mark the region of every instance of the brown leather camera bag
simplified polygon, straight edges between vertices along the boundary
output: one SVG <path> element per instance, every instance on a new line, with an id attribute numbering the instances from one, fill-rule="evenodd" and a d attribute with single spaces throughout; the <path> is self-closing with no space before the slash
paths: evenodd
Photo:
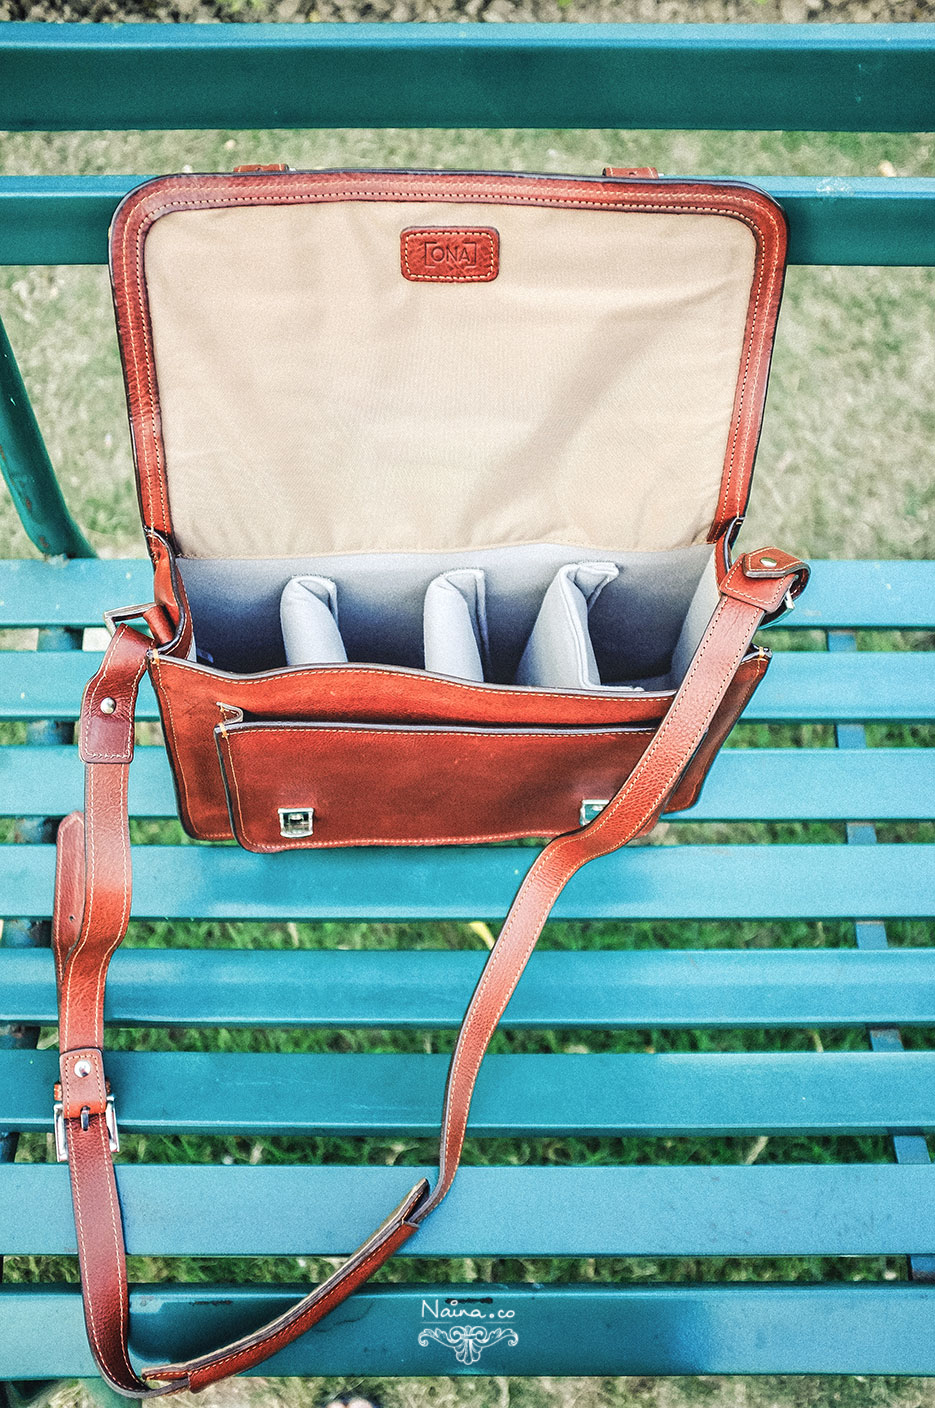
<path id="1" fill-rule="evenodd" d="M 59 984 L 61 1068 L 55 1134 L 71 1175 L 88 1337 L 103 1375 L 118 1392 L 139 1397 L 198 1388 L 257 1364 L 309 1328 L 372 1274 L 441 1202 L 455 1177 L 480 1062 L 558 894 L 580 866 L 648 832 L 662 813 L 691 805 L 714 755 L 768 667 L 769 652 L 751 643 L 759 625 L 777 618 L 806 584 L 807 567 L 775 548 L 729 558 L 747 501 L 783 277 L 786 231 L 779 207 L 751 186 L 611 171 L 596 179 L 472 173 L 296 172 L 274 169 L 154 179 L 123 201 L 111 230 L 111 265 L 143 524 L 154 567 L 154 603 L 112 614 L 113 640 L 83 700 L 78 739 L 86 771 L 86 804 L 59 828 L 54 941 Z M 156 692 L 183 823 L 193 838 L 235 839 L 253 851 L 356 845 L 462 844 L 529 836 L 551 838 L 529 867 L 470 1001 L 449 1068 L 436 1186 L 421 1181 L 345 1265 L 285 1314 L 242 1340 L 187 1363 L 135 1370 L 129 1359 L 125 1252 L 112 1158 L 118 1131 L 102 1053 L 106 966 L 126 931 L 132 890 L 126 792 L 137 686 L 147 672 Z"/>

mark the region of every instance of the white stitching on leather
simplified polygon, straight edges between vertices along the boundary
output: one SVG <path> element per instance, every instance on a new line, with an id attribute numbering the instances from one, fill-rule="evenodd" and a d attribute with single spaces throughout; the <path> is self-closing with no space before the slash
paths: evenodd
<path id="1" fill-rule="evenodd" d="M 59 826 L 56 838 L 56 860 L 55 889 L 53 909 L 53 946 L 59 986 L 62 986 L 66 963 L 71 946 L 76 940 L 70 935 L 71 942 L 66 946 L 62 939 L 62 930 L 67 921 L 62 917 L 64 906 L 67 901 L 65 894 L 64 870 L 65 864 L 65 841 L 69 832 L 78 828 L 83 829 L 84 821 L 82 812 L 75 812 L 64 818 Z M 76 925 L 80 933 L 80 920 L 76 915 Z"/>
<path id="2" fill-rule="evenodd" d="M 158 394 L 153 375 L 153 357 L 145 356 L 148 392 L 148 412 L 150 424 L 150 432 L 145 442 L 147 457 L 150 444 L 155 456 L 160 501 L 164 513 L 159 527 L 171 532 L 171 523 L 165 494 L 163 465 L 161 455 L 161 437 L 157 430 L 156 398 Z M 142 281 L 143 262 L 142 257 L 142 244 L 139 244 L 136 262 L 135 276 L 140 314 L 140 328 L 145 349 L 147 341 L 145 327 L 148 308 Z M 124 283 L 128 283 L 129 220 L 124 227 L 124 240 L 122 252 L 122 262 Z M 139 359 L 135 354 L 133 358 L 137 393 L 137 404 L 143 405 L 139 372 Z M 150 527 L 154 522 L 152 485 L 147 483 L 148 516 Z M 131 318 L 128 322 L 128 340 L 135 349 L 136 335 Z M 149 476 L 147 463 L 147 481 Z"/>
<path id="3" fill-rule="evenodd" d="M 743 409 L 747 386 L 750 358 L 754 344 L 760 305 L 760 294 L 763 278 L 763 252 L 760 230 L 751 226 L 754 230 L 758 255 L 758 273 L 756 289 L 752 299 L 752 310 L 743 373 L 740 381 L 737 416 L 729 442 L 729 456 L 725 481 L 719 499 L 715 521 L 719 522 L 729 510 L 731 482 L 735 460 L 737 435 L 743 418 Z M 767 205 L 763 210 L 770 224 L 773 237 L 778 239 L 783 230 L 771 207 Z M 762 363 L 765 347 L 762 343 L 758 348 L 751 379 L 755 390 L 758 384 L 760 367 Z M 766 297 L 766 307 L 770 306 L 777 277 L 781 272 L 774 261 L 770 270 L 770 281 Z M 742 447 L 739 457 L 742 474 L 752 427 L 749 421 L 745 427 Z"/>
<path id="4" fill-rule="evenodd" d="M 77 961 L 93 932 L 96 895 L 96 859 L 98 851 L 94 831 L 96 810 L 95 806 L 96 764 L 92 760 L 86 767 L 86 806 L 83 824 L 85 847 L 85 874 L 84 903 L 78 939 L 62 962 L 61 1024 L 64 1049 L 71 1049 L 72 1003 L 72 988 Z M 127 824 L 120 827 L 121 841 L 121 856 L 122 916 L 116 939 L 99 962 L 94 1013 L 94 1044 L 99 1047 L 103 1044 L 103 1031 L 101 989 L 109 958 L 123 937 L 129 912 L 129 887 L 130 862 Z M 128 765 L 124 755 L 104 755 L 88 750 L 89 757 L 99 759 L 112 756 L 118 759 L 121 772 L 119 798 L 122 817 L 127 811 Z M 93 701 L 113 665 L 112 657 L 89 698 L 85 719 L 89 718 Z M 132 700 L 146 664 L 144 655 L 134 676 L 129 696 Z"/>
<path id="5" fill-rule="evenodd" d="M 121 844 L 121 867 L 122 903 L 121 916 L 116 927 L 114 938 L 99 960 L 95 996 L 95 1034 L 103 1048 L 103 990 L 110 958 L 122 941 L 128 924 L 132 893 L 132 868 L 129 841 L 128 790 L 128 767 L 121 769 L 120 793 L 119 804 L 122 821 L 120 828 Z"/>
<path id="6" fill-rule="evenodd" d="M 85 880 L 84 903 L 78 939 L 68 955 L 67 963 L 64 968 L 61 997 L 60 1028 L 60 1042 L 66 1051 L 72 1046 L 71 1033 L 71 990 L 77 959 L 89 938 L 95 897 L 96 847 L 87 845 L 87 817 L 94 809 L 95 768 L 89 765 L 86 770 L 86 804 L 84 821 L 85 865 Z"/>
<path id="7" fill-rule="evenodd" d="M 492 282 L 496 277 L 493 267 L 496 245 L 490 229 L 471 229 L 459 227 L 447 227 L 425 228 L 417 227 L 407 229 L 402 232 L 401 245 L 405 276 L 412 281 L 421 282 L 471 283 Z M 409 261 L 409 238 L 424 234 L 429 235 L 453 234 L 475 236 L 486 241 L 489 250 L 490 262 L 490 270 L 478 277 L 466 276 L 451 276 L 428 274 L 419 274 L 412 270 Z"/>
<path id="8" fill-rule="evenodd" d="M 255 1349 L 263 1349 L 293 1327 L 310 1309 L 321 1311 L 311 1323 L 316 1323 L 325 1313 L 323 1308 L 344 1285 L 342 1278 L 319 1300 L 315 1299 L 327 1284 L 327 1280 L 268 1325 L 232 1344 L 222 1348 L 227 1351 L 218 1359 L 221 1350 L 188 1362 L 161 1366 L 145 1371 L 148 1377 L 159 1378 L 165 1375 L 172 1378 L 183 1373 L 190 1374 L 214 1369 Z M 391 1234 L 387 1234 L 378 1247 L 352 1269 L 362 1272 L 383 1253 L 380 1264 L 389 1257 L 384 1248 Z M 354 1262 L 352 1256 L 333 1274 L 339 1276 Z M 347 1289 L 342 1299 L 352 1292 Z M 257 1341 L 258 1334 L 264 1337 Z M 264 1354 L 261 1358 L 270 1357 Z"/>
<path id="9" fill-rule="evenodd" d="M 344 728 L 327 723 L 278 723 L 274 721 L 261 721 L 254 723 L 239 724 L 224 730 L 224 735 L 263 734 L 266 730 L 280 734 L 289 733 L 312 734 L 316 737 L 332 734 L 350 737 L 365 734 L 384 738 L 396 732 L 419 737 L 425 730 L 431 730 L 430 736 L 480 737 L 494 741 L 500 738 L 523 738 L 553 743 L 570 741 L 579 742 L 596 734 L 601 738 L 626 737 L 641 734 L 655 735 L 656 729 L 641 726 L 612 728 L 599 725 L 577 729 L 531 725 L 527 728 L 499 729 L 492 725 L 488 730 L 480 726 L 388 724 L 382 728 L 348 723 Z"/>
<path id="10" fill-rule="evenodd" d="M 360 663 L 349 665 L 323 665 L 308 669 L 289 667 L 265 674 L 238 676 L 171 657 L 164 657 L 160 663 L 173 667 L 223 679 L 243 688 L 246 683 L 251 690 L 263 686 L 273 686 L 289 680 L 327 678 L 341 674 L 357 674 L 401 680 L 428 678 L 445 689 L 466 691 L 484 703 L 492 699 L 515 698 L 535 702 L 539 700 L 584 701 L 608 712 L 618 709 L 622 703 L 669 700 L 674 696 L 675 690 L 632 692 L 610 695 L 601 690 L 548 690 L 537 687 L 512 688 L 494 684 L 478 685 L 403 667 L 392 669 Z M 529 727 L 561 727 L 560 723 L 538 724 L 531 723 Z"/>

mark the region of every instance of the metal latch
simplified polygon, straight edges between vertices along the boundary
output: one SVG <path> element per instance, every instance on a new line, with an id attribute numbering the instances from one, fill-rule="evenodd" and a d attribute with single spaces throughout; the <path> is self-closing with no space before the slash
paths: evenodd
<path id="1" fill-rule="evenodd" d="M 279 808 L 278 813 L 280 824 L 280 833 L 283 837 L 291 839 L 312 836 L 314 826 L 314 808 Z"/>
<path id="2" fill-rule="evenodd" d="M 62 1101 L 55 1101 L 53 1108 L 53 1129 L 57 1162 L 68 1162 L 68 1150 Z M 108 1134 L 110 1153 L 119 1152 L 119 1132 L 115 1109 L 114 1095 L 108 1095 L 105 1110 L 105 1122 Z M 89 1114 L 87 1110 L 82 1110 L 82 1126 L 85 1130 L 88 1126 Z"/>
<path id="3" fill-rule="evenodd" d="M 582 801 L 579 813 L 579 825 L 583 827 L 587 825 L 598 816 L 603 809 L 607 806 L 610 799 L 584 799 Z"/>

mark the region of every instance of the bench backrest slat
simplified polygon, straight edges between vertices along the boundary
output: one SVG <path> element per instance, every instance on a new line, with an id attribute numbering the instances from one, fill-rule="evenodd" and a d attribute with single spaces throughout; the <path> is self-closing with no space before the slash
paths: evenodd
<path id="1" fill-rule="evenodd" d="M 0 127 L 10 130 L 57 130 L 336 127 L 551 127 L 857 131 L 918 131 L 931 126 L 931 96 L 935 86 L 935 26 L 926 24 L 796 25 L 375 24 L 251 25 L 51 25 L 10 25 L 4 43 Z"/>

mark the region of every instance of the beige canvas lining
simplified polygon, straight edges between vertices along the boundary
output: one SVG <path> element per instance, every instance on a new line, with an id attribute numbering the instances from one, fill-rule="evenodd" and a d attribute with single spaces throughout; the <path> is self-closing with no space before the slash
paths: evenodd
<path id="1" fill-rule="evenodd" d="M 730 216 L 559 209 L 468 202 L 350 202 L 182 211 L 159 218 L 147 235 L 144 255 L 172 516 L 178 549 L 188 557 L 269 557 L 370 552 L 436 552 L 536 542 L 574 544 L 589 552 L 657 550 L 704 541 L 716 510 L 754 268 L 755 242 L 750 228 Z M 500 231 L 500 274 L 492 283 L 417 284 L 401 277 L 400 232 L 410 226 L 443 228 L 488 225 Z"/>

